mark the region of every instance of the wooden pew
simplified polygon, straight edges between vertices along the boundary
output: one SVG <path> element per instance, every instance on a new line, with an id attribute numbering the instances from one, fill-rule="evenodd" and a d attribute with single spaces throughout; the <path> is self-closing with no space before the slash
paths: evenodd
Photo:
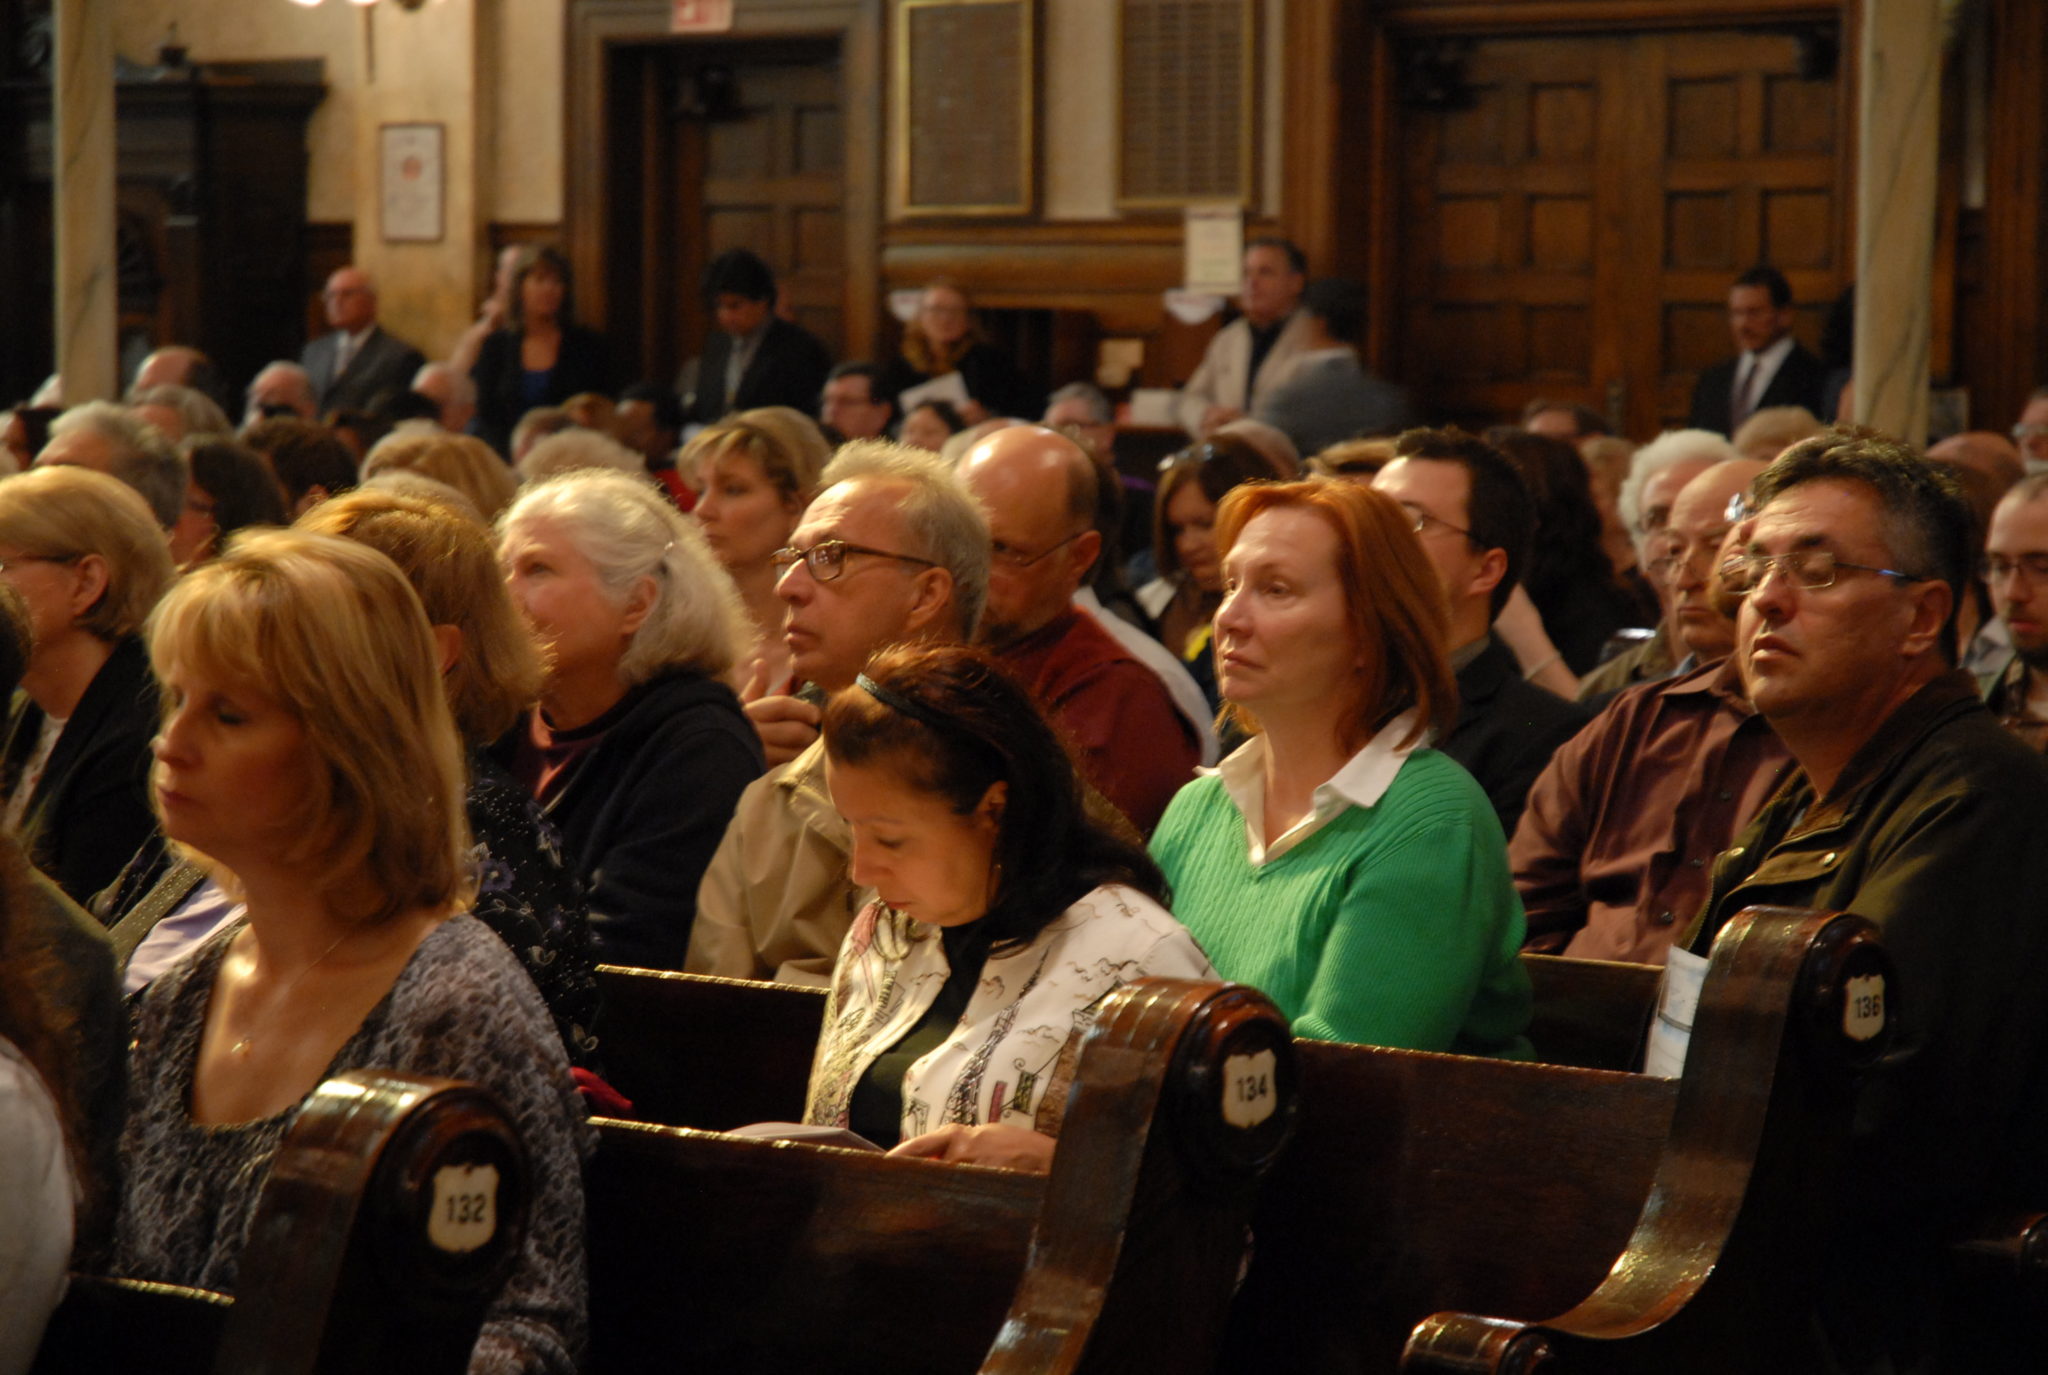
<path id="1" fill-rule="evenodd" d="M 588 1173 L 593 1371 L 712 1370 L 960 1375 L 1203 1369 L 1214 1350 L 1242 1257 L 1256 1181 L 1291 1131 L 1297 1104 L 1293 1051 L 1284 1020 L 1259 993 L 1233 985 L 1145 979 L 1113 993 L 1084 1043 L 1051 1175 L 1047 1177 L 720 1135 L 647 1123 L 600 1120 L 601 1148 Z"/>
<path id="2" fill-rule="evenodd" d="M 1295 1141 L 1269 1175 L 1254 1223 L 1255 1260 L 1237 1301 L 1220 1368 L 1271 1371 L 1524 1371 L 1555 1355 L 1559 1370 L 1772 1371 L 1803 1312 L 1824 1223 L 1814 1201 L 1847 1133 L 1853 1073 L 1881 1050 L 1885 1032 L 1853 1040 L 1843 1016 L 1850 978 L 1890 979 L 1870 924 L 1850 916 L 1751 909 L 1732 922 L 1717 942 L 1683 1080 L 1340 1045 L 1298 1043 L 1305 1106 Z"/>
<path id="3" fill-rule="evenodd" d="M 604 965 L 597 970 L 603 1008 L 596 1028 L 608 1080 L 633 1104 L 633 1120 L 721 1131 L 754 1122 L 799 1120 L 825 1001 L 823 989 Z M 1661 969 L 1653 966 L 1524 954 L 1535 997 L 1530 1038 L 1544 1063 L 1619 1070 L 1634 1069 L 1654 1006 Z"/>
<path id="4" fill-rule="evenodd" d="M 528 1166 L 525 1149 L 501 1106 L 481 1088 L 448 1080 L 355 1070 L 323 1083 L 287 1133 L 261 1195 L 239 1268 L 237 1297 L 137 1281 L 76 1276 L 47 1330 L 33 1370 L 39 1375 L 107 1375 L 145 1370 L 157 1375 L 444 1375 L 465 1371 L 488 1303 L 513 1263 L 526 1222 Z"/>

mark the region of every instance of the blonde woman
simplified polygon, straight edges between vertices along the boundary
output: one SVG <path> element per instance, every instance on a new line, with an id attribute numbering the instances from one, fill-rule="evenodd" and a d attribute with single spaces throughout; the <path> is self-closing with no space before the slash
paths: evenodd
<path id="1" fill-rule="evenodd" d="M 79 467 L 39 467 L 0 481 L 0 576 L 24 597 L 35 641 L 0 756 L 0 785 L 7 793 L 4 815 L 37 866 L 80 904 L 111 882 L 153 828 L 147 793 L 150 739 L 157 705 L 139 628 L 173 577 L 172 561 L 164 533 L 142 498 L 117 479 Z"/>
<path id="2" fill-rule="evenodd" d="M 518 480 L 486 443 L 471 436 L 453 435 L 429 426 L 397 431 L 380 441 L 364 460 L 360 476 L 366 481 L 389 472 L 410 472 L 445 484 L 463 495 L 488 524 L 510 504 L 518 488 Z"/>
<path id="3" fill-rule="evenodd" d="M 698 884 L 747 785 L 764 769 L 759 741 L 727 680 L 747 635 L 738 595 L 698 529 L 646 478 L 595 469 L 567 473 L 528 489 L 499 522 L 499 556 L 513 597 L 546 648 L 550 662 L 537 707 L 493 752 L 557 826 L 589 895 L 592 929 L 604 962 L 680 970 L 688 946 Z"/>
<path id="4" fill-rule="evenodd" d="M 329 1075 L 352 1068 L 385 1068 L 480 1082 L 507 1103 L 533 1158 L 534 1209 L 515 1267 L 488 1311 L 471 1370 L 573 1371 L 585 1319 L 580 1169 L 585 1130 L 567 1060 L 538 993 L 505 946 L 464 909 L 468 900 L 461 752 L 438 671 L 437 644 L 415 592 L 388 558 L 354 542 L 289 530 L 247 535 L 224 557 L 187 575 L 151 619 L 151 657 L 167 703 L 154 748 L 153 790 L 166 835 L 221 875 L 246 904 L 246 914 L 154 981 L 133 1006 L 128 1119 L 121 1142 L 124 1174 L 109 1273 L 231 1292 L 254 1208 L 278 1145 L 307 1096 Z"/>
<path id="5" fill-rule="evenodd" d="M 772 558 L 789 540 L 816 491 L 830 450 L 815 426 L 799 413 L 777 408 L 763 408 L 734 415 L 702 430 L 684 447 L 680 466 L 697 488 L 698 498 L 692 513 L 718 561 L 733 580 L 746 612 L 750 634 L 734 677 L 745 699 L 790 692 L 795 686 L 783 626 L 786 608 L 775 591 L 780 572 Z"/>
<path id="6" fill-rule="evenodd" d="M 919 388 L 957 373 L 957 385 L 932 394 L 954 403 L 962 419 L 970 425 L 995 417 L 1035 417 L 1043 411 L 1043 393 L 1034 395 L 1007 354 L 983 335 L 965 292 L 955 283 L 939 278 L 925 287 L 916 317 L 906 326 L 899 354 L 888 361 L 875 391 L 893 401 L 900 415 L 923 400 Z"/>

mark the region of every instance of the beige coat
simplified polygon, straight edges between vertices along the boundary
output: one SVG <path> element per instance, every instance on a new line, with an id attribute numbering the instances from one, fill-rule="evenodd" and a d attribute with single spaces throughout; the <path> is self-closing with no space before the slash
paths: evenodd
<path id="1" fill-rule="evenodd" d="M 859 893 L 848 876 L 851 833 L 825 792 L 823 743 L 814 741 L 803 753 L 748 785 L 701 883 L 685 969 L 691 973 L 826 986 L 841 942 L 859 906 Z"/>
<path id="2" fill-rule="evenodd" d="M 1176 399 L 1176 414 L 1181 424 L 1191 435 L 1202 435 L 1202 417 L 1211 405 L 1223 405 L 1248 414 L 1288 377 L 1302 355 L 1309 351 L 1310 319 L 1304 310 L 1295 310 L 1264 359 L 1247 397 L 1246 380 L 1252 343 L 1249 325 L 1242 317 L 1221 329 L 1211 340 L 1200 366 Z"/>

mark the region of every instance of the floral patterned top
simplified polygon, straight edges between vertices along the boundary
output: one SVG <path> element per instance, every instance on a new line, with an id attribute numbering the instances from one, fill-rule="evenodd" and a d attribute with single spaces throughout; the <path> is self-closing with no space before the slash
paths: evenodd
<path id="1" fill-rule="evenodd" d="M 543 1372 L 573 1375 L 583 1346 L 587 1306 L 582 1165 L 594 1143 L 557 1034 L 527 975 L 488 928 L 467 915 L 447 919 L 423 940 L 391 989 L 336 1055 L 322 1079 L 359 1067 L 400 1070 L 476 1082 L 492 1090 L 507 1107 L 531 1154 L 534 1195 L 519 1260 L 487 1315 L 470 1367 L 472 1375 Z M 239 1256 L 274 1155 L 300 1108 L 246 1123 L 211 1126 L 194 1123 L 189 1112 L 194 1071 L 213 986 L 226 949 L 244 923 L 236 921 L 159 977 L 133 1001 L 127 1120 L 120 1145 L 124 1176 L 107 1274 L 233 1292 Z"/>
<path id="2" fill-rule="evenodd" d="M 1164 907 L 1127 886 L 1097 887 L 1071 906 L 1021 952 L 989 956 L 957 1026 L 941 1044 L 914 1063 L 903 1077 L 902 1136 L 906 1139 L 949 1123 L 1018 1125 L 1057 1137 L 1082 1038 L 1105 997 L 1120 985 L 1145 976 L 1214 979 L 1215 973 L 1195 941 Z M 947 981 L 948 963 L 938 928 L 912 921 L 874 899 L 856 916 L 839 952 L 810 1083 L 805 1122 L 847 1127 L 854 1087 L 870 1065 L 918 1024 Z"/>

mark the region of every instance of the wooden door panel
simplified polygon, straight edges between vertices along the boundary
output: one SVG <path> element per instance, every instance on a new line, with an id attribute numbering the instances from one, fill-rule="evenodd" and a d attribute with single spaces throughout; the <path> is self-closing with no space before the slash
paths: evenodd
<path id="1" fill-rule="evenodd" d="M 1677 30 L 1633 35 L 1476 39 L 1469 52 L 1461 108 L 1395 113 L 1400 163 L 1397 266 L 1387 294 L 1398 303 L 1394 366 L 1431 412 L 1478 425 L 1512 417 L 1536 395 L 1609 410 L 1639 437 L 1683 418 L 1696 372 L 1731 353 L 1724 301 L 1732 278 L 1761 260 L 1785 270 L 1800 301 L 1797 332 L 1810 345 L 1846 270 L 1836 82 L 1800 76 L 1798 43 L 1788 34 Z"/>

